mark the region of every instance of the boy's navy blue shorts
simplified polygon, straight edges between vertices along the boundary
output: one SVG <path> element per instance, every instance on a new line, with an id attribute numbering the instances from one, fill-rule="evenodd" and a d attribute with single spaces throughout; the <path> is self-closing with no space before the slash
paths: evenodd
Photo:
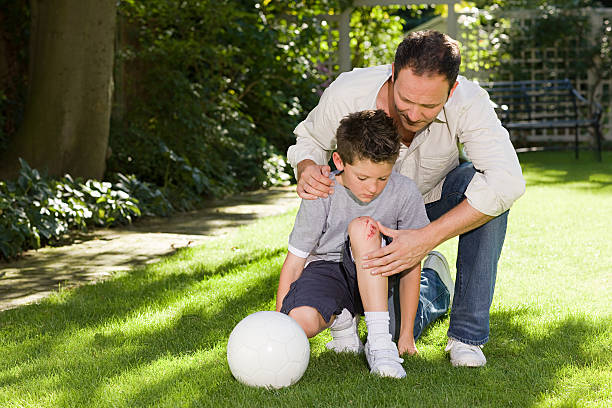
<path id="1" fill-rule="evenodd" d="M 294 308 L 302 306 L 309 306 L 317 309 L 327 323 L 333 315 L 341 314 L 343 308 L 347 308 L 352 315 L 364 313 L 358 288 L 356 267 L 349 252 L 349 243 L 348 238 L 345 243 L 342 255 L 342 262 L 336 262 L 320 260 L 309 263 L 304 269 L 300 277 L 292 283 L 289 290 L 282 303 L 281 312 L 287 314 Z"/>
<path id="2" fill-rule="evenodd" d="M 292 283 L 289 290 L 282 303 L 281 312 L 287 314 L 294 308 L 302 306 L 309 306 L 315 308 L 328 323 L 333 315 L 339 315 L 344 307 L 353 315 L 358 314 L 363 315 L 363 307 L 358 287 L 356 266 L 351 256 L 349 239 L 347 238 L 344 245 L 342 256 L 342 262 L 320 261 L 313 261 L 307 265 L 298 279 Z M 384 237 L 386 243 L 390 242 L 389 237 Z"/>

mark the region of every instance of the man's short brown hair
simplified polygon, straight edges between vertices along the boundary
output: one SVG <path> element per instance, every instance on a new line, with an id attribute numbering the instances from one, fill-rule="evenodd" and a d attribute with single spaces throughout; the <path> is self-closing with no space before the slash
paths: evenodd
<path id="1" fill-rule="evenodd" d="M 410 68 L 413 73 L 420 76 L 433 74 L 442 75 L 446 78 L 449 84 L 449 93 L 455 83 L 458 75 L 461 62 L 461 57 L 458 42 L 447 35 L 433 30 L 415 32 L 408 34 L 398 47 L 396 51 L 394 63 L 394 75 L 396 79 L 401 69 Z"/>

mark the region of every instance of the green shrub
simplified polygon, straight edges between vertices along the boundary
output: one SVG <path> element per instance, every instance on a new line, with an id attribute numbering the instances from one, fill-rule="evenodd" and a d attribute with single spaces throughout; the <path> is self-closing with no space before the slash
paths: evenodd
<path id="1" fill-rule="evenodd" d="M 91 226 L 110 227 L 131 222 L 142 215 L 168 215 L 173 209 L 163 193 L 148 183 L 142 183 L 132 176 L 116 175 L 118 183 L 103 182 L 92 180 L 73 180 L 68 174 L 59 180 L 54 180 L 40 174 L 38 170 L 31 168 L 24 160 L 20 160 L 22 168 L 16 181 L 0 182 L 0 257 L 9 259 L 25 250 L 63 242 L 71 230 L 85 230 Z"/>
<path id="2" fill-rule="evenodd" d="M 318 85 L 326 79 L 317 68 L 318 56 L 317 38 L 322 35 L 319 22 L 305 10 L 300 10 L 293 23 L 283 20 L 291 10 L 287 5 L 266 2 L 221 0 L 190 2 L 175 0 L 124 0 L 119 3 L 120 21 L 124 28 L 116 60 L 126 80 L 118 83 L 120 102 L 112 121 L 110 143 L 113 153 L 108 162 L 108 172 L 131 174 L 162 187 L 177 209 L 190 209 L 202 199 L 273 185 L 291 177 L 282 164 L 271 165 L 294 141 L 293 130 L 306 111 L 316 104 Z"/>
<path id="3" fill-rule="evenodd" d="M 114 184 L 116 189 L 123 191 L 135 199 L 143 216 L 169 216 L 176 210 L 158 187 L 150 183 L 141 181 L 135 175 L 125 175 L 118 173 L 113 177 L 117 180 Z"/>

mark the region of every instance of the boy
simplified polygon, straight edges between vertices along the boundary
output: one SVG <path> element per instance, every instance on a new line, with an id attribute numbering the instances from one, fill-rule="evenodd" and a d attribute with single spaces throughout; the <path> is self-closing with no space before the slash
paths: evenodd
<path id="1" fill-rule="evenodd" d="M 398 341 L 399 351 L 389 332 L 388 277 L 370 274 L 362 268 L 362 255 L 387 244 L 388 239 L 380 233 L 377 222 L 393 229 L 421 228 L 429 223 L 422 198 L 413 181 L 392 171 L 400 150 L 400 140 L 393 121 L 381 110 L 370 110 L 350 114 L 341 121 L 337 131 L 337 150 L 332 157 L 337 170 L 330 175 L 338 185 L 334 194 L 322 199 L 302 201 L 289 242 L 289 251 L 282 267 L 277 294 L 276 309 L 293 317 L 310 338 L 327 328 L 331 329 L 334 340 L 326 346 L 337 351 L 361 351 L 362 345 L 356 331 L 358 316 L 364 312 L 368 332 L 365 353 L 372 373 L 398 378 L 406 377 L 399 352 L 413 354 L 417 352 L 413 327 L 418 309 L 422 312 L 419 302 L 420 264 L 404 272 L 400 277 L 401 325 Z M 443 308 L 445 312 L 448 307 L 448 290 Z"/>

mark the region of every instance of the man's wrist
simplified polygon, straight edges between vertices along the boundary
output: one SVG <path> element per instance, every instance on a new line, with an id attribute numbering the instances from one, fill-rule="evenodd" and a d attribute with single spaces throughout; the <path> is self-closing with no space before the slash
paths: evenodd
<path id="1" fill-rule="evenodd" d="M 445 240 L 440 238 L 441 234 L 438 227 L 438 225 L 435 221 L 420 229 L 423 234 L 425 243 L 429 252 L 435 248 Z"/>

